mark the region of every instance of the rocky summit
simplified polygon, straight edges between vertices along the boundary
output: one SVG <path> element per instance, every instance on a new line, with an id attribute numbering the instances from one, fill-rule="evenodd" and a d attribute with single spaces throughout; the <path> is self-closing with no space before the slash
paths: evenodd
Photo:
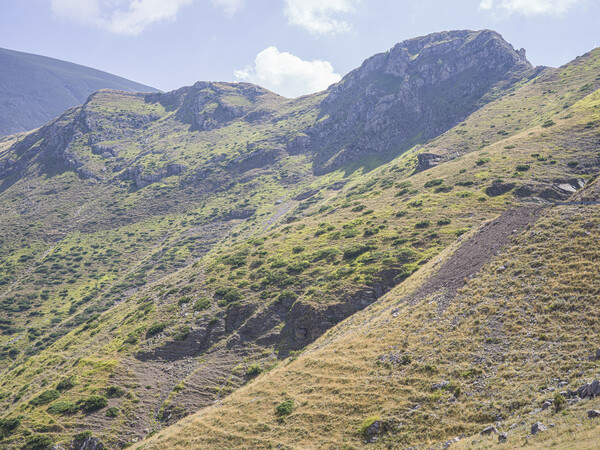
<path id="1" fill-rule="evenodd" d="M 375 55 L 323 92 L 290 100 L 250 83 L 199 82 L 167 93 L 100 89 L 36 130 L 0 138 L 0 448 L 359 448 L 435 448 L 544 447 L 595 446 L 598 430 L 599 281 L 600 197 L 600 50 L 596 49 L 559 68 L 534 67 L 495 31 L 445 31 L 401 42 L 387 52 Z"/>

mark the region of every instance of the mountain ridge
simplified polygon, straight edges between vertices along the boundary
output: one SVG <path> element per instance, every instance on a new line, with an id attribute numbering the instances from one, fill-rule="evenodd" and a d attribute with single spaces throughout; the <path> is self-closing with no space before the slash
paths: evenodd
<path id="1" fill-rule="evenodd" d="M 0 135 L 10 134 L 35 128 L 62 114 L 66 109 L 83 103 L 92 92 L 102 88 L 114 88 L 131 91 L 158 91 L 155 89 L 106 72 L 53 58 L 7 49 L 0 49 L 0 75 L 2 82 L 0 89 L 0 101 L 3 105 L 3 112 L 0 118 Z"/>
<path id="2" fill-rule="evenodd" d="M 433 280 L 442 263 L 455 252 L 462 268 L 474 263 L 474 277 L 496 270 L 495 254 L 517 228 L 523 243 L 532 238 L 526 223 L 509 211 L 544 210 L 555 201 L 593 190 L 597 172 L 599 49 L 560 68 L 534 71 L 513 48 L 506 50 L 513 62 L 484 86 L 488 96 L 477 94 L 455 108 L 450 129 L 405 150 L 400 144 L 389 155 L 388 135 L 375 135 L 365 150 L 326 166 L 321 161 L 335 151 L 301 144 L 322 122 L 328 91 L 296 99 L 285 99 L 254 85 L 202 82 L 165 94 L 133 94 L 103 89 L 40 130 L 0 140 L 0 306 L 7 317 L 0 322 L 0 404 L 6 411 L 1 420 L 20 419 L 16 429 L 5 431 L 0 446 L 25 445 L 32 439 L 47 439 L 68 446 L 74 435 L 88 431 L 110 448 L 120 448 L 157 432 L 147 446 L 239 446 L 252 445 L 318 446 L 311 422 L 332 447 L 362 445 L 363 436 L 354 432 L 365 418 L 379 414 L 386 432 L 375 436 L 384 444 L 434 445 L 457 431 L 472 433 L 496 411 L 505 415 L 512 411 L 504 401 L 477 415 L 471 411 L 480 392 L 465 375 L 456 411 L 443 406 L 444 421 L 431 422 L 440 392 L 432 400 L 426 365 L 444 368 L 442 378 L 457 377 L 442 356 L 431 362 L 431 337 L 449 331 L 434 324 L 448 322 L 430 302 L 465 288 L 457 277 L 444 293 L 444 283 L 426 284 L 413 312 L 396 304 L 423 281 Z M 398 380 L 402 373 L 411 406 L 422 405 L 414 421 L 404 398 L 396 399 L 384 380 Z M 209 428 L 198 433 L 196 415 L 169 429 L 167 425 L 198 411 L 210 419 Z M 482 45 L 505 48 L 494 34 L 460 31 L 455 36 L 483 36 Z M 469 244 L 484 239 L 492 250 L 469 262 Z M 484 370 L 465 353 L 456 359 L 462 371 Z M 231 404 L 236 411 L 233 434 L 220 427 Z M 404 331 L 421 325 L 429 327 L 417 346 Z M 374 320 L 387 328 L 380 343 L 368 327 Z M 397 345 L 409 340 L 410 352 L 383 351 L 381 345 Z M 335 338 L 352 327 L 354 350 Z M 521 383 L 523 406 L 533 401 L 532 386 Z M 391 427 L 396 419 L 410 424 L 410 435 Z M 276 406 L 292 400 L 292 415 L 275 411 Z M 356 103 L 364 103 L 370 83 L 359 88 Z M 331 403 L 317 406 L 314 396 L 322 392 Z M 365 394 L 361 379 L 382 391 Z M 462 300 L 445 306 L 453 314 L 461 310 Z M 314 393 L 304 382 L 300 373 L 309 374 Z M 391 86 L 395 102 L 402 82 Z M 97 409 L 86 410 L 91 398 L 98 400 Z M 327 367 L 336 372 L 336 380 L 327 379 Z M 261 389 L 258 401 L 245 395 Z M 349 124 L 368 120 L 360 113 Z M 401 372 L 382 373 L 390 364 Z M 321 350 L 329 357 L 310 359 Z M 489 338 L 482 329 L 477 336 L 484 341 Z M 463 119 L 460 111 L 476 108 Z M 488 319 L 482 307 L 478 321 Z M 339 115 L 349 110 L 337 104 Z"/>

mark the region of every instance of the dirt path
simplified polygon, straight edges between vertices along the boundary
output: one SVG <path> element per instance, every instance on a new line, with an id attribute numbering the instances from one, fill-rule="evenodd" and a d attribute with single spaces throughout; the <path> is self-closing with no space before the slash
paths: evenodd
<path id="1" fill-rule="evenodd" d="M 501 216 L 485 224 L 472 236 L 463 243 L 440 268 L 437 273 L 428 279 L 423 285 L 410 295 L 403 298 L 405 302 L 413 303 L 439 292 L 440 294 L 436 298 L 441 311 L 445 310 L 456 294 L 457 290 L 465 284 L 465 279 L 474 275 L 509 243 L 510 238 L 518 234 L 529 224 L 534 222 L 539 216 L 542 211 L 542 207 L 521 207 L 505 211 Z"/>

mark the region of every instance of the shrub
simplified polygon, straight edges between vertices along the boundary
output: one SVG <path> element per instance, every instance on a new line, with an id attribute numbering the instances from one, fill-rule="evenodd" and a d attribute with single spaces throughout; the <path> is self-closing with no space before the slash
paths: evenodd
<path id="1" fill-rule="evenodd" d="M 73 438 L 73 439 L 80 442 L 84 441 L 88 438 L 92 436 L 93 432 L 89 430 L 78 433 Z"/>
<path id="2" fill-rule="evenodd" d="M 279 294 L 277 300 L 278 301 L 280 302 L 286 300 L 290 300 L 295 301 L 298 297 L 298 295 L 294 292 L 288 289 L 286 289 Z"/>
<path id="3" fill-rule="evenodd" d="M 73 402 L 67 401 L 60 401 L 51 405 L 47 410 L 50 414 L 74 414 L 78 409 L 77 405 Z"/>
<path id="4" fill-rule="evenodd" d="M 443 182 L 443 180 L 441 179 L 432 179 L 434 180 L 430 180 L 425 183 L 424 186 L 425 187 L 427 188 L 441 185 Z"/>
<path id="5" fill-rule="evenodd" d="M 27 443 L 25 448 L 33 450 L 39 450 L 46 449 L 53 445 L 53 440 L 47 435 L 38 434 L 40 435 L 35 435 L 31 436 L 27 439 Z"/>
<path id="6" fill-rule="evenodd" d="M 351 259 L 355 258 L 364 253 L 374 248 L 372 245 L 364 244 L 355 244 L 350 247 L 344 250 L 343 255 L 343 257 L 347 259 Z"/>
<path id="7" fill-rule="evenodd" d="M 242 295 L 236 288 L 232 287 L 220 287 L 215 290 L 215 294 L 223 299 L 227 303 L 231 303 L 242 299 Z"/>
<path id="8" fill-rule="evenodd" d="M 580 163 L 577 161 L 571 161 L 567 163 L 568 167 L 575 167 Z"/>
<path id="9" fill-rule="evenodd" d="M 283 402 L 276 407 L 276 414 L 280 416 L 284 416 L 288 415 L 292 413 L 294 409 L 294 402 L 292 399 L 288 399 Z"/>
<path id="10" fill-rule="evenodd" d="M 415 228 L 420 229 L 426 228 L 430 226 L 431 225 L 431 221 L 427 220 L 422 220 L 424 221 L 420 221 L 415 224 Z"/>
<path id="11" fill-rule="evenodd" d="M 193 309 L 196 311 L 201 311 L 206 309 L 210 307 L 210 300 L 206 297 L 203 296 L 198 299 L 194 304 Z"/>
<path id="12" fill-rule="evenodd" d="M 324 260 L 331 262 L 332 261 L 338 256 L 340 252 L 338 249 L 334 248 L 324 248 L 317 251 L 313 254 L 313 261 L 317 261 Z"/>
<path id="13" fill-rule="evenodd" d="M 120 412 L 118 408 L 116 407 L 109 407 L 106 412 L 106 416 L 110 418 L 114 418 L 118 416 Z"/>
<path id="14" fill-rule="evenodd" d="M 103 408 L 108 405 L 108 401 L 104 396 L 93 395 L 85 399 L 83 399 L 78 402 L 81 408 L 85 412 L 92 412 Z"/>
<path id="15" fill-rule="evenodd" d="M 249 379 L 258 375 L 262 372 L 262 369 L 258 363 L 255 363 L 248 367 L 248 368 L 246 372 L 246 375 Z"/>
<path id="16" fill-rule="evenodd" d="M 122 397 L 125 393 L 125 391 L 123 387 L 112 385 L 114 386 L 110 386 L 107 388 L 107 392 L 106 394 L 107 398 L 118 398 Z"/>
<path id="17" fill-rule="evenodd" d="M 148 337 L 153 336 L 160 333 L 166 329 L 168 325 L 169 324 L 161 322 L 159 323 L 155 323 L 150 326 L 147 331 L 146 334 Z"/>
<path id="18" fill-rule="evenodd" d="M 74 376 L 69 376 L 71 377 L 66 377 L 60 380 L 56 387 L 56 389 L 60 391 L 64 391 L 70 389 L 76 385 L 76 377 Z"/>
<path id="19" fill-rule="evenodd" d="M 46 404 L 51 402 L 55 400 L 60 396 L 60 392 L 54 389 L 50 389 L 43 392 L 36 397 L 33 398 L 29 403 L 34 406 L 38 406 Z"/>
<path id="20" fill-rule="evenodd" d="M 6 419 L 0 419 L 0 429 L 3 433 L 7 435 L 11 433 L 19 427 L 21 422 L 19 418 L 8 418 Z"/>
<path id="21" fill-rule="evenodd" d="M 528 171 L 530 168 L 530 166 L 526 164 L 520 164 L 516 166 L 516 170 L 521 172 L 526 171 Z"/>
<path id="22" fill-rule="evenodd" d="M 190 296 L 183 296 L 185 297 L 181 297 L 178 301 L 178 305 L 182 306 L 181 305 L 189 303 L 192 299 Z"/>
<path id="23" fill-rule="evenodd" d="M 553 120 L 549 119 L 547 120 L 540 126 L 545 128 L 555 125 L 555 122 Z"/>
<path id="24" fill-rule="evenodd" d="M 567 403 L 565 397 L 559 393 L 556 393 L 554 397 L 553 408 L 554 406 L 554 411 L 557 413 L 564 409 L 566 407 Z"/>
<path id="25" fill-rule="evenodd" d="M 485 158 L 481 158 L 476 161 L 476 165 L 480 166 L 485 164 L 491 161 L 491 158 L 487 157 Z"/>
<path id="26" fill-rule="evenodd" d="M 448 225 L 451 223 L 451 220 L 447 218 L 443 219 L 442 219 L 437 222 L 437 225 L 441 226 Z"/>
<path id="27" fill-rule="evenodd" d="M 297 245 L 292 248 L 292 252 L 296 254 L 299 253 L 303 252 L 305 249 L 305 247 L 303 246 Z"/>

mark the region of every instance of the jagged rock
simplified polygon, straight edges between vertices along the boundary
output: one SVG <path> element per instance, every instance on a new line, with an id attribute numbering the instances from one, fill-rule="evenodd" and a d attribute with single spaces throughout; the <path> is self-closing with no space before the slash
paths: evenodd
<path id="1" fill-rule="evenodd" d="M 588 397 L 593 398 L 596 396 L 600 395 L 600 381 L 595 380 L 590 383 L 584 385 L 580 387 L 575 391 L 577 395 L 581 398 L 586 398 Z"/>
<path id="2" fill-rule="evenodd" d="M 498 434 L 498 439 L 499 443 L 503 443 L 507 441 L 508 437 L 508 434 L 506 432 L 502 432 Z"/>
<path id="3" fill-rule="evenodd" d="M 104 446 L 101 441 L 97 438 L 93 437 L 88 437 L 81 441 L 79 440 L 73 440 L 69 446 L 69 450 L 103 450 Z"/>
<path id="4" fill-rule="evenodd" d="M 416 171 L 419 172 L 427 170 L 432 168 L 436 166 L 442 162 L 444 158 L 442 156 L 430 153 L 417 153 L 417 166 Z"/>
<path id="5" fill-rule="evenodd" d="M 516 184 L 514 183 L 506 183 L 498 181 L 494 181 L 491 186 L 486 188 L 486 194 L 490 196 L 497 196 L 502 195 L 506 193 L 515 188 Z"/>
<path id="6" fill-rule="evenodd" d="M 517 187 L 514 191 L 514 194 L 518 197 L 527 197 L 531 196 L 535 193 L 534 189 L 531 186 L 525 185 Z"/>
<path id="7" fill-rule="evenodd" d="M 495 32 L 484 30 L 480 31 L 454 31 L 437 33 L 399 43 L 387 52 L 378 54 L 364 61 L 361 67 L 347 74 L 341 82 L 331 86 L 321 104 L 322 114 L 313 126 L 304 131 L 311 138 L 294 142 L 289 148 L 295 150 L 308 145 L 303 151 L 314 151 L 317 155 L 314 167 L 316 173 L 329 172 L 351 162 L 375 155 L 396 155 L 411 147 L 417 142 L 433 137 L 459 123 L 478 105 L 492 99 L 491 90 L 493 86 L 507 86 L 534 73 L 533 67 Z"/>
<path id="8" fill-rule="evenodd" d="M 493 433 L 494 434 L 498 434 L 498 431 L 496 427 L 494 426 L 488 426 L 482 430 L 480 434 L 483 435 L 488 435 Z"/>
<path id="9" fill-rule="evenodd" d="M 439 383 L 433 384 L 432 386 L 432 390 L 445 389 L 449 386 L 450 383 L 449 382 L 444 380 Z"/>
<path id="10" fill-rule="evenodd" d="M 587 412 L 588 418 L 593 418 L 600 417 L 600 411 L 598 410 L 590 410 L 588 411 Z"/>
<path id="11" fill-rule="evenodd" d="M 459 442 L 460 438 L 458 437 L 454 437 L 454 438 L 447 441 L 442 444 L 442 448 L 449 448 L 451 445 L 456 443 Z"/>
<path id="12" fill-rule="evenodd" d="M 542 405 L 541 409 L 544 410 L 548 409 L 549 408 L 553 405 L 553 401 L 551 400 L 546 400 Z"/>
<path id="13" fill-rule="evenodd" d="M 543 423 L 539 422 L 536 422 L 532 425 L 531 430 L 531 434 L 535 435 L 536 434 L 539 432 L 542 432 L 547 430 L 547 428 Z"/>
<path id="14" fill-rule="evenodd" d="M 380 434 L 384 432 L 384 425 L 380 420 L 376 420 L 369 426 L 365 432 L 365 443 L 371 443 L 376 442 L 379 438 Z"/>

